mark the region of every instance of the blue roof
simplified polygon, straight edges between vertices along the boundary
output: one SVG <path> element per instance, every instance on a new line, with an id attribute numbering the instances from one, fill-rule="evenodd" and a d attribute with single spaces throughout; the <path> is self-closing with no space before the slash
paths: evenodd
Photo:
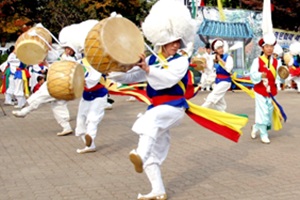
<path id="1" fill-rule="evenodd" d="M 205 36 L 209 36 L 225 38 L 230 38 L 241 39 L 252 38 L 253 36 L 253 32 L 248 23 L 234 22 L 235 23 L 217 21 L 209 20 L 204 20 L 201 24 L 197 33 L 198 34 Z"/>

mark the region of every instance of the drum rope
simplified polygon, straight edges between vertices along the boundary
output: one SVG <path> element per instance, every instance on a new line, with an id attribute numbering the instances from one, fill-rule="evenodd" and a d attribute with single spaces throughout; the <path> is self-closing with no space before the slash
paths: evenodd
<path id="1" fill-rule="evenodd" d="M 152 49 L 145 41 L 144 43 L 145 45 L 148 50 L 155 56 L 157 57 L 155 58 L 159 58 L 158 59 L 162 65 L 168 65 L 168 62 L 163 61 Z"/>
<path id="2" fill-rule="evenodd" d="M 40 38 L 40 39 L 46 43 L 46 44 L 50 49 L 55 51 L 55 50 L 48 42 L 45 38 L 38 34 L 35 30 L 30 30 L 32 31 L 28 32 L 28 35 L 31 36 L 36 36 Z"/>

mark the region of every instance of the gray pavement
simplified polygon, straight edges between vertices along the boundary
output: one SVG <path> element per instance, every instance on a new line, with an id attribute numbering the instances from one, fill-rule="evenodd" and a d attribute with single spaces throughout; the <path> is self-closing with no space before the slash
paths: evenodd
<path id="1" fill-rule="evenodd" d="M 124 200 L 136 199 L 138 193 L 146 193 L 150 192 L 150 186 L 145 174 L 137 174 L 128 158 L 129 151 L 137 145 L 138 137 L 131 131 L 131 127 L 138 113 L 146 110 L 146 105 L 138 102 L 126 102 L 126 97 L 112 96 L 115 101 L 113 110 L 107 111 L 105 116 L 99 127 L 96 140 L 97 152 L 82 155 L 76 154 L 76 149 L 83 147 L 82 142 L 73 135 L 61 137 L 55 136 L 61 129 L 54 118 L 49 104 L 44 105 L 24 118 L 14 118 L 11 113 L 14 107 L 4 106 L 7 116 L 0 112 L 0 199 L 6 200 L 27 199 L 31 200 L 62 199 L 113 200 L 117 199 Z M 244 134 L 237 144 L 199 126 L 186 116 L 181 125 L 171 131 L 172 137 L 170 152 L 167 159 L 161 168 L 169 200 L 296 200 L 300 199 L 300 124 L 298 116 L 300 112 L 299 103 L 300 95 L 293 91 L 286 91 L 280 92 L 277 98 L 284 107 L 289 119 L 280 132 L 270 131 L 271 145 L 262 144 L 259 139 L 254 140 L 250 139 L 250 128 L 254 121 L 254 100 L 242 92 L 227 92 L 228 112 L 249 114 L 249 122 L 243 130 Z M 78 100 L 68 103 L 71 114 L 71 124 L 75 129 Z M 208 92 L 201 92 L 192 101 L 199 104 L 203 103 L 203 98 L 207 96 Z M 3 105 L 4 96 L 0 94 L 0 100 Z"/>

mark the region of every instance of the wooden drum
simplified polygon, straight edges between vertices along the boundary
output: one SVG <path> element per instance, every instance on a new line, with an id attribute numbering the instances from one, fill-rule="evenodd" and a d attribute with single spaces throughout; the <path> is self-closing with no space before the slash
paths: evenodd
<path id="1" fill-rule="evenodd" d="M 49 68 L 47 78 L 47 87 L 50 95 L 55 98 L 61 100 L 72 100 L 76 98 L 81 97 L 83 92 L 84 86 L 84 73 L 83 66 L 76 62 L 72 61 L 57 61 L 52 64 Z"/>
<path id="2" fill-rule="evenodd" d="M 28 65 L 32 65 L 41 63 L 46 57 L 49 49 L 49 45 L 51 45 L 52 41 L 51 35 L 48 32 L 45 28 L 39 27 L 34 27 L 20 35 L 16 42 L 15 46 L 16 52 L 17 57 L 24 63 Z"/>
<path id="3" fill-rule="evenodd" d="M 85 56 L 90 64 L 98 71 L 106 75 L 108 72 L 115 71 L 125 72 L 132 68 L 134 64 L 140 60 L 139 55 L 144 52 L 144 40 L 141 31 L 137 27 L 137 26 L 127 19 L 122 17 L 114 17 L 108 18 L 102 20 L 93 27 L 88 34 L 85 40 L 84 51 Z"/>

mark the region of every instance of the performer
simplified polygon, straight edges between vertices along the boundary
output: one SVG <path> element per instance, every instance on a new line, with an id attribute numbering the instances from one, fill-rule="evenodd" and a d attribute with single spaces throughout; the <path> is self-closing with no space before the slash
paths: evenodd
<path id="1" fill-rule="evenodd" d="M 300 93 L 300 44 L 299 42 L 295 42 L 290 45 L 290 53 L 292 56 L 292 57 L 288 63 L 285 63 L 288 65 L 290 73 L 290 75 L 287 79 L 286 82 L 290 85 L 291 85 L 291 81 L 293 81 L 296 83 L 297 87 L 298 93 Z"/>
<path id="2" fill-rule="evenodd" d="M 266 34 L 259 42 L 259 46 L 261 47 L 263 52 L 262 56 L 254 59 L 251 68 L 250 73 L 250 77 L 254 85 L 255 97 L 255 123 L 252 127 L 251 136 L 254 140 L 256 138 L 256 134 L 260 131 L 260 137 L 262 142 L 266 144 L 270 143 L 267 130 L 271 128 L 272 122 L 273 106 L 271 97 L 275 97 L 277 93 L 277 88 L 275 83 L 276 77 L 276 72 L 278 64 L 278 61 L 272 56 L 275 44 L 276 44 L 276 37 L 272 34 Z"/>
<path id="3" fill-rule="evenodd" d="M 7 68 L 5 71 L 6 79 L 6 83 L 5 88 L 6 86 L 5 95 L 5 100 L 4 104 L 7 105 L 14 105 L 14 101 L 13 103 L 15 88 L 15 83 L 14 78 L 17 67 L 20 65 L 20 61 L 21 60 L 17 59 L 15 52 L 12 52 L 8 57 L 6 63 L 7 61 Z"/>
<path id="4" fill-rule="evenodd" d="M 38 90 L 40 89 L 41 85 L 45 82 L 45 78 L 42 76 L 38 76 L 37 79 L 37 83 L 34 87 L 33 89 L 33 93 L 34 93 Z"/>
<path id="5" fill-rule="evenodd" d="M 216 38 L 212 43 L 211 47 L 215 54 L 214 65 L 216 69 L 216 75 L 215 85 L 212 92 L 209 94 L 205 101 L 202 105 L 204 107 L 213 107 L 217 110 L 224 112 L 225 112 L 227 106 L 226 103 L 224 96 L 225 96 L 227 90 L 230 89 L 231 85 L 231 72 L 233 68 L 233 60 L 231 56 L 227 54 L 224 54 L 224 42 L 221 38 Z"/>
<path id="6" fill-rule="evenodd" d="M 148 40 L 154 44 L 154 50 L 158 53 L 158 57 L 153 55 L 146 58 L 144 54 L 140 55 L 141 61 L 138 65 L 141 70 L 133 69 L 132 73 L 119 73 L 123 75 L 113 77 L 116 81 L 122 83 L 143 82 L 148 81 L 147 91 L 147 95 L 151 98 L 153 103 L 144 114 L 140 116 L 134 124 L 132 130 L 139 135 L 139 141 L 137 149 L 132 150 L 129 155 L 131 161 L 135 167 L 136 172 L 141 173 L 145 171 L 153 189 L 149 194 L 143 195 L 139 194 L 137 199 L 167 199 L 167 196 L 161 175 L 160 166 L 166 158 L 170 145 L 170 129 L 178 125 L 184 116 L 185 110 L 188 106 L 184 96 L 184 92 L 181 86 L 187 86 L 187 73 L 189 65 L 188 57 L 177 53 L 180 48 L 185 48 L 186 45 L 193 40 L 195 34 L 189 11 L 183 6 L 175 2 L 170 6 L 169 1 L 160 0 L 154 5 L 142 26 L 143 31 Z M 161 18 L 163 12 L 165 19 Z M 171 8 L 166 11 L 166 7 Z M 174 15 L 169 15 L 172 11 Z"/>
<path id="7" fill-rule="evenodd" d="M 206 66 L 202 72 L 201 70 L 202 75 L 201 76 L 201 91 L 205 91 L 203 90 L 206 89 L 206 91 L 210 91 L 215 81 L 216 75 L 214 66 L 213 55 L 211 55 L 211 48 L 209 43 L 208 42 L 205 46 L 205 50 L 203 52 L 202 48 L 197 56 L 198 57 L 202 57 L 206 59 Z"/>
<path id="8" fill-rule="evenodd" d="M 277 59 L 278 64 L 277 66 L 279 67 L 283 65 L 282 62 L 282 57 L 283 51 L 282 47 L 278 44 L 276 44 L 274 48 L 273 55 L 274 58 Z M 277 89 L 278 91 L 282 90 L 282 86 L 280 85 L 284 84 L 284 80 L 280 78 L 278 74 L 277 73 L 276 79 L 276 83 Z"/>
<path id="9" fill-rule="evenodd" d="M 30 75 L 27 69 L 26 70 L 26 66 L 24 63 L 20 62 L 20 63 L 16 70 L 14 78 L 14 84 L 15 86 L 14 95 L 16 98 L 18 103 L 19 104 L 14 107 L 17 108 L 22 108 L 25 106 L 26 102 L 26 100 L 25 96 L 28 97 L 29 97 L 30 94 L 29 89 L 28 81 L 30 77 Z"/>
<path id="10" fill-rule="evenodd" d="M 24 117 L 32 111 L 37 109 L 40 105 L 46 103 L 51 102 L 51 107 L 55 118 L 58 123 L 63 129 L 62 131 L 57 133 L 57 136 L 64 136 L 72 133 L 73 132 L 71 126 L 69 122 L 70 118 L 70 115 L 67 106 L 67 101 L 62 100 L 58 100 L 50 96 L 47 86 L 47 81 L 41 85 L 41 86 L 39 90 L 31 95 L 27 100 L 28 106 L 27 106 L 22 109 L 18 111 L 12 111 L 12 114 L 17 117 Z M 50 50 L 46 59 L 51 63 L 58 60 L 59 58 L 59 54 L 55 50 Z M 64 58 L 67 59 L 71 60 L 75 59 L 72 56 L 68 55 Z"/>
<path id="11" fill-rule="evenodd" d="M 96 151 L 95 140 L 97 132 L 97 127 L 103 118 L 105 113 L 105 109 L 107 102 L 107 98 L 108 90 L 100 82 L 102 74 L 97 71 L 93 68 L 83 59 L 83 63 L 85 70 L 85 86 L 84 90 L 83 95 L 80 101 L 77 116 L 77 123 L 75 132 L 76 136 L 81 137 L 86 146 L 82 149 L 77 149 L 77 153 L 83 153 L 94 152 Z"/>

